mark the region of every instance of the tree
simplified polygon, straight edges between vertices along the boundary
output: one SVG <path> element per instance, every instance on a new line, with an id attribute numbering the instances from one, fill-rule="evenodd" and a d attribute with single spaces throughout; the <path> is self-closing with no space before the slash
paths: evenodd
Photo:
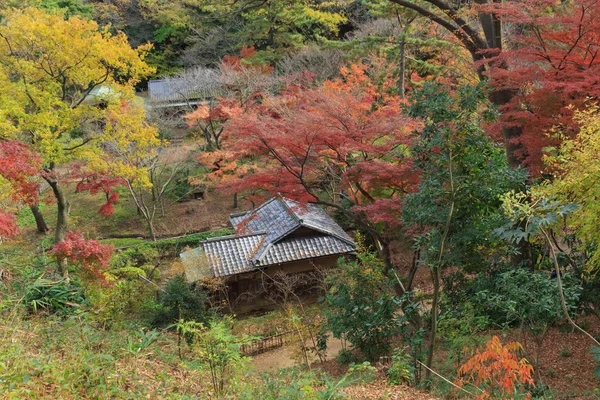
<path id="1" fill-rule="evenodd" d="M 546 185 L 539 188 L 544 196 L 552 195 L 564 204 L 573 203 L 579 205 L 567 222 L 581 241 L 587 243 L 598 243 L 600 239 L 597 228 L 600 216 L 597 199 L 599 194 L 597 186 L 599 165 L 598 156 L 600 152 L 600 118 L 598 114 L 598 106 L 594 104 L 583 110 L 574 110 L 574 118 L 581 128 L 576 138 L 563 140 L 559 148 L 546 158 L 547 163 L 553 172 L 554 179 Z M 587 262 L 587 268 L 591 271 L 597 271 L 600 266 L 600 252 L 595 250 Z"/>
<path id="2" fill-rule="evenodd" d="M 571 2 L 544 0 L 525 2 L 519 1 L 475 0 L 475 10 L 478 14 L 483 33 L 469 20 L 465 7 L 446 0 L 426 0 L 422 3 L 408 0 L 389 0 L 394 3 L 413 10 L 448 30 L 471 54 L 481 79 L 489 78 L 492 86 L 488 97 L 503 113 L 495 128 L 502 133 L 509 165 L 515 167 L 526 165 L 534 175 L 540 174 L 541 158 L 544 146 L 553 143 L 544 136 L 544 132 L 557 122 L 568 132 L 577 132 L 576 124 L 572 123 L 571 112 L 565 106 L 586 96 L 597 96 L 599 86 L 594 79 L 599 63 L 597 51 L 600 40 L 595 12 L 599 5 L 598 0 L 579 0 Z M 516 32 L 508 37 L 503 37 L 503 21 Z"/>
<path id="3" fill-rule="evenodd" d="M 245 336 L 240 338 L 237 337 L 231 333 L 231 319 L 225 319 L 220 321 L 213 321 L 209 323 L 209 327 L 195 332 L 193 348 L 198 361 L 206 365 L 209 369 L 214 392 L 218 396 L 223 395 L 226 389 L 226 383 L 232 376 L 237 369 L 243 369 L 248 361 L 246 357 L 240 351 L 242 345 L 250 343 L 251 338 Z"/>
<path id="4" fill-rule="evenodd" d="M 501 106 L 502 117 L 492 132 L 497 131 L 501 126 L 512 126 L 522 131 L 514 141 L 520 148 L 515 155 L 528 166 L 532 174 L 537 175 L 546 170 L 541 159 L 549 146 L 559 144 L 564 138 L 573 137 L 579 132 L 579 122 L 574 118 L 574 110 L 583 106 L 587 98 L 597 98 L 600 94 L 600 85 L 596 78 L 600 70 L 599 48 L 600 44 L 600 22 L 597 17 L 597 11 L 600 6 L 599 0 L 579 0 L 567 2 L 537 0 L 525 3 L 512 1 L 482 8 L 494 12 L 502 21 L 520 28 L 511 37 L 512 46 L 504 50 L 491 60 L 489 75 L 491 84 L 498 90 L 508 91 L 513 94 L 508 102 Z"/>
<path id="5" fill-rule="evenodd" d="M 146 142 L 155 140 L 156 132 L 138 120 L 129 119 L 131 109 L 143 114 L 143 107 L 133 98 L 133 88 L 140 78 L 148 75 L 152 70 L 141 60 L 147 47 L 135 50 L 130 47 L 124 34 L 111 35 L 107 30 L 99 30 L 96 23 L 74 16 L 65 20 L 60 14 L 48 14 L 38 9 L 28 8 L 23 10 L 10 10 L 5 13 L 0 29 L 0 77 L 2 84 L 13 97 L 2 114 L 2 124 L 10 128 L 4 131 L 6 137 L 31 146 L 32 150 L 40 154 L 43 164 L 43 173 L 39 175 L 46 181 L 52 190 L 57 206 L 56 243 L 64 241 L 67 230 L 70 205 L 64 186 L 68 181 L 68 165 L 76 161 L 83 163 L 87 172 L 97 171 L 97 165 L 110 163 L 111 155 L 107 148 L 126 148 L 134 142 Z M 109 138 L 105 132 L 118 124 L 138 123 L 135 137 L 130 137 L 132 130 L 112 131 Z M 61 271 L 66 274 L 64 266 Z"/>
<path id="6" fill-rule="evenodd" d="M 513 396 L 518 385 L 529 385 L 534 386 L 534 382 L 532 376 L 533 372 L 533 368 L 525 358 L 518 359 L 517 352 L 523 348 L 519 343 L 513 342 L 503 345 L 497 336 L 493 336 L 491 340 L 487 343 L 485 349 L 476 354 L 461 367 L 458 372 L 461 377 L 457 382 L 462 385 L 466 382 L 473 382 L 476 386 L 485 385 L 485 392 L 477 398 L 482 399 L 488 399 L 495 395 L 502 396 L 502 398 L 507 398 L 504 396 Z"/>
<path id="7" fill-rule="evenodd" d="M 36 207 L 38 200 L 38 184 L 35 179 L 39 175 L 42 164 L 41 156 L 30 149 L 26 144 L 16 141 L 0 142 L 0 182 L 4 196 L 9 198 L 12 202 L 22 203 L 31 207 Z M 5 237 L 13 237 L 18 231 L 14 216 L 1 210 L 0 213 L 0 236 Z"/>
<path id="8" fill-rule="evenodd" d="M 160 32 L 164 35 L 176 37 L 180 32 L 193 31 L 201 38 L 205 35 L 212 36 L 216 31 L 218 37 L 225 37 L 217 42 L 233 42 L 226 45 L 227 53 L 231 54 L 233 50 L 238 50 L 245 46 L 254 46 L 258 51 L 258 56 L 262 62 L 269 63 L 275 62 L 284 54 L 301 47 L 306 42 L 319 36 L 333 35 L 337 34 L 338 26 L 346 21 L 339 7 L 328 2 L 291 0 L 258 2 L 253 0 L 234 2 L 225 1 L 187 0 L 175 2 L 160 0 L 147 1 L 148 11 L 161 23 Z M 215 64 L 222 54 L 216 53 L 219 58 L 199 60 L 201 64 Z"/>
<path id="9" fill-rule="evenodd" d="M 310 202 L 333 208 L 347 217 L 360 229 L 365 231 L 385 263 L 388 270 L 392 268 L 389 248 L 393 227 L 397 227 L 403 195 L 413 190 L 418 179 L 412 169 L 412 162 L 408 156 L 407 147 L 412 140 L 407 133 L 419 123 L 401 113 L 399 97 L 379 92 L 377 86 L 368 78 L 365 66 L 355 65 L 342 70 L 343 80 L 330 81 L 315 90 L 292 86 L 281 97 L 265 96 L 259 106 L 228 121 L 225 132 L 228 147 L 249 170 L 241 180 L 227 184 L 230 191 L 260 190 L 265 194 L 280 194 L 304 202 Z"/>
<path id="10" fill-rule="evenodd" d="M 91 278 L 105 280 L 101 270 L 103 268 L 107 268 L 111 257 L 113 248 L 111 246 L 102 244 L 95 240 L 91 239 L 85 239 L 83 232 L 67 232 L 64 240 L 53 246 L 52 251 L 56 256 L 58 260 L 66 260 L 81 267 Z"/>
<path id="11" fill-rule="evenodd" d="M 403 321 L 397 314 L 400 309 L 400 300 L 392 294 L 393 281 L 386 277 L 383 264 L 375 255 L 364 252 L 359 252 L 357 261 L 348 261 L 340 259 L 337 269 L 333 271 L 327 280 L 330 286 L 325 298 L 327 307 L 326 312 L 329 328 L 335 337 L 347 339 L 358 350 L 371 361 L 378 361 L 380 356 L 389 354 L 391 347 L 391 340 L 401 333 Z"/>
<path id="12" fill-rule="evenodd" d="M 490 242 L 486 240 L 497 226 L 490 222 L 500 212 L 502 203 L 499 196 L 514 188 L 518 188 L 525 180 L 525 175 L 508 167 L 504 157 L 480 128 L 482 117 L 490 114 L 484 109 L 485 95 L 481 87 L 464 86 L 453 95 L 436 84 L 426 84 L 421 90 L 414 93 L 409 110 L 410 116 L 422 118 L 425 122 L 425 127 L 414 133 L 419 136 L 411 146 L 410 151 L 414 159 L 414 168 L 421 178 L 417 190 L 405 196 L 402 219 L 407 232 L 413 235 L 420 258 L 415 266 L 426 265 L 430 268 L 434 289 L 432 303 L 427 378 L 429 378 L 436 343 L 442 273 L 448 266 L 460 267 L 470 272 L 488 264 L 487 254 L 483 254 L 477 249 L 488 248 Z M 481 182 L 491 182 L 482 186 Z"/>

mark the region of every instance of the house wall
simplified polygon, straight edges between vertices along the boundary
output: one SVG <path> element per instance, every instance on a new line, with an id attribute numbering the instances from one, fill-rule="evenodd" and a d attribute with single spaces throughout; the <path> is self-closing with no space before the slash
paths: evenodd
<path id="1" fill-rule="evenodd" d="M 265 293 L 272 281 L 268 278 L 276 275 L 279 271 L 283 271 L 288 275 L 303 274 L 307 275 L 316 270 L 331 268 L 337 265 L 337 260 L 342 256 L 338 255 L 329 256 L 281 264 L 270 266 L 260 271 L 255 271 L 237 275 L 230 277 L 226 282 L 230 288 L 229 297 L 234 309 L 238 313 L 275 308 L 279 305 L 275 302 L 270 293 Z M 298 290 L 298 295 L 307 301 L 316 300 L 318 292 L 316 288 L 299 287 Z"/>

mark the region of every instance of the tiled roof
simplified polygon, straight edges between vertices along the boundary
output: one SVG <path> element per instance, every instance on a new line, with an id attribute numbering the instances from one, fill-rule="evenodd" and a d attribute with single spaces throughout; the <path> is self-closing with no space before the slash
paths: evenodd
<path id="1" fill-rule="evenodd" d="M 282 263 L 337 254 L 343 254 L 355 251 L 353 246 L 333 236 L 321 235 L 312 235 L 310 236 L 302 236 L 286 238 L 274 244 L 268 248 L 260 258 L 259 265 L 269 265 Z"/>
<path id="2" fill-rule="evenodd" d="M 194 281 L 205 275 L 224 276 L 247 272 L 265 266 L 337 254 L 345 254 L 355 251 L 355 246 L 352 240 L 334 220 L 320 206 L 309 204 L 303 205 L 291 200 L 278 197 L 269 200 L 252 211 L 230 215 L 230 220 L 236 231 L 236 235 L 215 238 L 202 242 L 200 247 L 181 254 L 188 280 Z M 300 236 L 288 236 L 303 226 L 313 232 Z"/>
<path id="3" fill-rule="evenodd" d="M 155 103 L 164 103 L 183 102 L 193 100 L 203 100 L 217 97 L 223 94 L 223 88 L 220 82 L 216 78 L 210 81 L 198 82 L 192 84 L 183 79 L 175 78 L 151 80 L 148 83 L 148 101 Z"/>
<path id="4" fill-rule="evenodd" d="M 295 214 L 296 218 L 300 220 L 300 225 L 317 230 L 323 233 L 334 235 L 342 240 L 352 242 L 352 240 L 348 234 L 326 213 L 324 209 L 317 205 L 313 204 L 307 204 L 301 205 L 297 202 L 289 199 L 284 199 L 285 202 L 290 210 Z"/>

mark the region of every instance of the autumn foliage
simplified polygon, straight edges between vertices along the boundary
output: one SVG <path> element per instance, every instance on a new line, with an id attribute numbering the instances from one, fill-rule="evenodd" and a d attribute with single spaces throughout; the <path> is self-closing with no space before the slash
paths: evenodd
<path id="1" fill-rule="evenodd" d="M 225 132 L 229 149 L 247 166 L 250 173 L 238 181 L 228 185 L 228 189 L 239 192 L 259 190 L 268 195 L 278 193 L 303 202 L 333 202 L 342 197 L 353 205 L 355 211 L 367 215 L 371 222 L 397 223 L 403 194 L 412 190 L 418 179 L 406 151 L 411 141 L 410 132 L 418 125 L 417 121 L 402 114 L 400 97 L 389 94 L 369 78 L 366 65 L 357 64 L 342 70 L 343 79 L 327 82 L 317 89 L 307 89 L 299 85 L 289 85 L 286 91 L 279 96 L 265 96 L 260 104 L 228 121 Z"/>
<path id="2" fill-rule="evenodd" d="M 483 9 L 494 13 L 503 21 L 518 27 L 510 37 L 511 47 L 486 60 L 492 65 L 489 74 L 494 90 L 505 91 L 513 94 L 511 101 L 499 108 L 503 115 L 493 127 L 497 132 L 503 126 L 513 126 L 522 128 L 522 134 L 516 139 L 521 148 L 518 155 L 535 175 L 544 170 L 542 159 L 546 147 L 560 144 L 561 135 L 572 137 L 579 131 L 577 121 L 573 119 L 573 106 L 580 109 L 588 99 L 600 97 L 600 82 L 597 78 L 600 73 L 600 20 L 598 16 L 600 0 L 578 0 L 566 2 L 551 0 L 489 2 Z"/>
<path id="3" fill-rule="evenodd" d="M 75 231 L 67 232 L 64 240 L 58 243 L 52 247 L 52 251 L 58 259 L 64 259 L 73 264 L 80 266 L 86 272 L 95 278 L 104 279 L 101 270 L 107 268 L 112 254 L 113 249 L 110 245 L 105 245 L 93 239 L 86 239 L 83 232 Z"/>
<path id="4" fill-rule="evenodd" d="M 491 398 L 492 394 L 500 395 L 503 398 L 511 398 L 515 391 L 515 386 L 523 384 L 534 385 L 533 376 L 533 368 L 525 358 L 518 359 L 517 353 L 524 350 L 520 343 L 514 342 L 503 345 L 497 336 L 493 336 L 491 340 L 487 343 L 484 350 L 476 354 L 460 367 L 458 371 L 459 379 L 457 383 L 463 385 L 470 382 L 476 386 L 485 386 L 485 392 L 478 398 L 483 399 Z"/>
<path id="5" fill-rule="evenodd" d="M 106 202 L 99 208 L 98 213 L 104 216 L 111 216 L 114 214 L 114 210 L 113 206 L 119 198 L 119 196 L 115 189 L 117 187 L 124 184 L 123 179 L 95 174 L 86 174 L 77 176 L 80 180 L 76 186 L 76 191 L 79 192 L 88 191 L 90 194 L 95 195 L 99 193 L 104 193 L 106 197 Z"/>

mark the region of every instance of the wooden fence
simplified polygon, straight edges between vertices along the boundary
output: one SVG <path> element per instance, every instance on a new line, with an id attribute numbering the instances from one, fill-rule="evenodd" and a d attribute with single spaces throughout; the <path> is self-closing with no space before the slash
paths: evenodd
<path id="1" fill-rule="evenodd" d="M 242 345 L 240 349 L 241 352 L 246 355 L 249 356 L 257 355 L 271 350 L 282 347 L 285 343 L 289 341 L 290 336 L 295 333 L 292 331 L 287 331 L 275 335 L 269 336 L 263 338 L 257 339 L 246 345 Z"/>

